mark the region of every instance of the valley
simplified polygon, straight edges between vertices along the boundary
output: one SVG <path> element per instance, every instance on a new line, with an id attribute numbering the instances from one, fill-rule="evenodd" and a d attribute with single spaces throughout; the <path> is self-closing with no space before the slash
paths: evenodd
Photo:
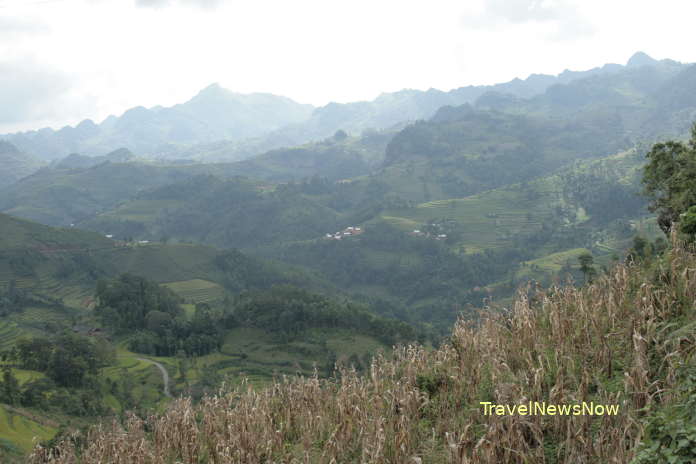
<path id="1" fill-rule="evenodd" d="M 434 367 L 423 368 L 425 358 L 450 356 L 454 343 L 467 343 L 463 333 L 519 306 L 532 289 L 562 285 L 591 301 L 584 289 L 595 282 L 622 281 L 612 269 L 661 258 L 670 247 L 645 191 L 646 161 L 662 139 L 687 140 L 696 112 L 696 101 L 684 95 L 695 90 L 694 65 L 653 59 L 639 52 L 626 63 L 550 76 L 538 75 L 497 85 L 382 94 L 374 100 L 315 107 L 270 94 L 236 94 L 213 84 L 186 102 L 169 107 L 137 107 L 97 124 L 88 121 L 58 130 L 44 129 L 0 136 L 0 397 L 0 457 L 19 461 L 39 443 L 46 449 L 100 421 L 128 422 L 130 415 L 168 414 L 187 400 L 198 407 L 227 390 L 262 395 L 294 385 L 339 385 L 342 379 L 358 384 L 376 372 L 415 356 L 426 374 L 403 374 L 437 408 L 437 395 L 451 383 Z M 494 396 L 485 374 L 478 371 L 480 386 L 462 386 Z M 539 321 L 538 331 L 553 339 L 548 319 Z M 607 388 L 619 391 L 610 366 Z M 451 376 L 455 366 L 449 357 L 441 363 Z M 607 322 L 592 312 L 598 326 Z M 474 369 L 471 354 L 464 364 Z"/>

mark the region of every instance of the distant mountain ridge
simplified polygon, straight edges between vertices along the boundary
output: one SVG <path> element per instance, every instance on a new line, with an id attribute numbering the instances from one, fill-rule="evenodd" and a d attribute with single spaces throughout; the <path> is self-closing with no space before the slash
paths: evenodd
<path id="1" fill-rule="evenodd" d="M 306 121 L 287 126 L 255 140 L 221 142 L 211 146 L 195 147 L 186 151 L 186 156 L 208 161 L 237 161 L 280 147 L 298 145 L 330 136 L 339 129 L 355 134 L 367 129 L 391 129 L 398 125 L 403 126 L 408 122 L 432 118 L 441 107 L 475 103 L 481 99 L 493 95 L 511 99 L 533 99 L 543 95 L 554 88 L 562 89 L 571 84 L 589 79 L 622 75 L 626 72 L 642 72 L 643 68 L 665 70 L 679 70 L 687 66 L 672 60 L 655 60 L 642 52 L 638 52 L 629 59 L 626 65 L 608 64 L 585 71 L 574 71 L 566 70 L 556 76 L 540 74 L 533 74 L 524 80 L 517 78 L 502 84 L 463 87 L 447 91 L 432 89 L 425 91 L 407 89 L 396 92 L 380 94 L 375 100 L 341 104 L 331 103 L 315 109 Z"/>
<path id="2" fill-rule="evenodd" d="M 237 94 L 224 89 L 216 83 L 204 89 L 187 102 L 169 107 L 154 107 L 149 109 L 141 106 L 129 109 L 121 117 L 109 116 L 99 125 L 88 119 L 74 127 L 68 126 L 56 131 L 49 128 L 0 136 L 27 152 L 48 160 L 58 159 L 73 153 L 92 155 L 102 155 L 124 147 L 136 153 L 153 156 L 161 152 L 168 152 L 179 146 L 208 143 L 223 139 L 242 139 L 259 136 L 289 124 L 306 119 L 314 108 L 310 105 L 300 104 L 285 97 L 259 93 L 247 94 Z"/>
<path id="3" fill-rule="evenodd" d="M 205 161 L 218 160 L 236 161 L 280 147 L 302 144 L 330 136 L 339 129 L 354 133 L 370 128 L 385 129 L 409 121 L 431 118 L 440 107 L 472 103 L 490 92 L 526 99 L 541 95 L 554 85 L 566 84 L 592 76 L 610 75 L 646 66 L 661 67 L 685 66 L 672 60 L 655 60 L 640 51 L 629 59 L 626 65 L 608 64 L 585 71 L 565 71 L 555 76 L 534 73 L 524 80 L 517 78 L 502 84 L 462 87 L 448 91 L 432 89 L 425 91 L 407 89 L 391 93 L 383 93 L 374 100 L 348 103 L 331 103 L 318 108 L 297 103 L 286 97 L 258 93 L 245 95 L 232 92 L 214 84 L 204 89 L 187 102 L 170 107 L 132 108 L 119 117 L 110 116 L 99 125 L 88 119 L 73 127 L 67 126 L 57 131 L 49 128 L 0 136 L 23 151 L 49 161 L 75 153 L 90 155 L 102 155 L 123 147 L 143 157 L 194 158 Z"/>
<path id="4" fill-rule="evenodd" d="M 0 189 L 10 185 L 22 178 L 31 174 L 41 166 L 41 162 L 36 158 L 21 151 L 17 147 L 10 143 L 0 140 Z"/>

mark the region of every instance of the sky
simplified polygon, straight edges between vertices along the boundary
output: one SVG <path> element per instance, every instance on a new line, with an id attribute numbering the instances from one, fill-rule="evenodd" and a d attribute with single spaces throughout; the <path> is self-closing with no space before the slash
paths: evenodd
<path id="1" fill-rule="evenodd" d="M 318 106 L 332 102 L 370 100 L 381 94 L 406 88 L 447 90 L 468 85 L 492 84 L 535 73 L 557 74 L 566 69 L 582 70 L 608 63 L 625 63 L 634 52 L 641 50 L 658 59 L 669 58 L 684 62 L 696 62 L 696 31 L 691 23 L 696 15 L 696 2 L 689 0 L 464 0 L 354 0 L 350 2 L 327 0 L 0 0 L 0 133 L 49 127 L 57 128 L 89 118 L 97 122 L 135 106 L 169 106 L 186 101 L 212 82 L 239 93 L 268 92 Z"/>

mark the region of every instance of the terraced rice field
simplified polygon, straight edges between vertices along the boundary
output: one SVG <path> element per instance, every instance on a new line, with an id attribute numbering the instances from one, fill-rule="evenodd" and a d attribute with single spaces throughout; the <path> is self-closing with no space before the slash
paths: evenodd
<path id="1" fill-rule="evenodd" d="M 69 315 L 64 312 L 63 310 L 55 308 L 35 307 L 30 307 L 17 314 L 13 315 L 13 319 L 22 326 L 24 326 L 39 329 L 43 329 L 48 324 L 57 324 L 69 321 Z"/>
<path id="2" fill-rule="evenodd" d="M 8 321 L 3 318 L 0 322 L 0 351 L 11 347 L 18 338 L 22 335 L 22 331 L 18 325 L 14 322 Z"/>
<path id="3" fill-rule="evenodd" d="M 563 202 L 554 178 L 547 178 L 530 184 L 526 187 L 516 186 L 506 189 L 496 189 L 473 196 L 464 198 L 440 200 L 423 203 L 414 208 L 388 211 L 381 219 L 406 231 L 411 231 L 431 221 L 453 220 L 458 223 L 462 234 L 460 243 L 470 252 L 506 245 L 514 235 L 532 233 L 540 227 L 543 221 L 551 216 L 553 208 Z"/>
<path id="4" fill-rule="evenodd" d="M 566 263 L 575 268 L 579 267 L 578 257 L 584 253 L 590 252 L 584 248 L 575 248 L 555 253 L 536 259 L 528 261 L 525 266 L 518 271 L 516 277 L 520 278 L 529 277 L 539 278 L 541 274 L 553 274 L 559 272 Z"/>
<path id="5" fill-rule="evenodd" d="M 47 440 L 53 437 L 58 429 L 51 426 L 39 423 L 22 415 L 11 412 L 4 407 L 0 405 L 0 436 L 22 451 L 27 452 L 33 448 L 33 440 L 35 436 L 41 440 Z"/>
<path id="6" fill-rule="evenodd" d="M 16 288 L 21 289 L 31 289 L 36 287 L 37 283 L 36 279 L 32 278 L 24 277 L 19 278 L 9 278 L 0 280 L 0 289 L 7 289 L 11 281 L 14 281 Z"/>
<path id="7" fill-rule="evenodd" d="M 200 279 L 195 279 L 191 280 L 173 282 L 162 284 L 184 299 L 187 303 L 209 303 L 214 301 L 218 301 L 224 298 L 225 293 L 223 287 L 213 282 Z"/>
<path id="8" fill-rule="evenodd" d="M 117 217 L 123 220 L 128 220 L 142 222 L 146 222 L 151 220 L 156 216 L 159 211 L 168 207 L 172 207 L 177 205 L 177 201 L 167 200 L 133 200 L 118 208 L 111 212 L 103 215 Z"/>

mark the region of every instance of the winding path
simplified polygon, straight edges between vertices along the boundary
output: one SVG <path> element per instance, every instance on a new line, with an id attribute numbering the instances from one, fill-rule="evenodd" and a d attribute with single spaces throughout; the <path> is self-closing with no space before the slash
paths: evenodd
<path id="1" fill-rule="evenodd" d="M 156 361 L 150 359 L 142 358 L 136 358 L 139 360 L 147 362 L 155 365 L 159 369 L 162 374 L 164 385 L 163 389 L 164 395 L 170 398 L 173 396 L 170 394 L 169 385 L 169 375 L 165 367 L 160 363 Z"/>

